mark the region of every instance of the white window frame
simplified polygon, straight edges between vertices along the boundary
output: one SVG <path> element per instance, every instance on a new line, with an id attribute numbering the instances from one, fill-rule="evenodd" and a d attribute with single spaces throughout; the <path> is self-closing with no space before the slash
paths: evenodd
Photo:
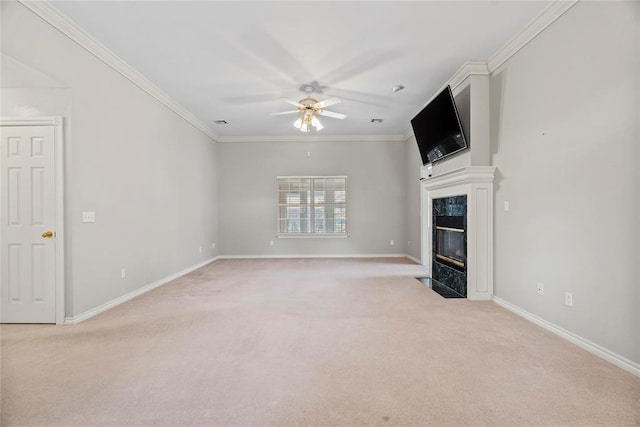
<path id="1" fill-rule="evenodd" d="M 300 238 L 304 239 L 311 238 L 349 238 L 348 229 L 348 176 L 332 176 L 277 176 L 276 183 L 276 238 Z M 279 203 L 280 179 L 311 179 L 310 194 L 311 201 L 309 205 L 310 213 L 310 232 L 306 233 L 284 233 L 280 232 L 280 222 L 282 218 L 280 216 L 280 208 L 287 205 Z M 345 212 L 345 232 L 329 233 L 315 232 L 315 189 L 313 183 L 313 179 L 345 179 L 345 203 L 339 203 L 344 206 Z"/>

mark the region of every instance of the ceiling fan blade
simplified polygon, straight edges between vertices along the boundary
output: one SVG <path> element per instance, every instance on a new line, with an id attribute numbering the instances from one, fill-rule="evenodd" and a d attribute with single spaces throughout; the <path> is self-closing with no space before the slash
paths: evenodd
<path id="1" fill-rule="evenodd" d="M 324 82 L 328 82 L 329 85 L 335 85 L 369 72 L 373 69 L 391 63 L 396 59 L 401 56 L 400 52 L 376 49 L 366 52 L 364 52 L 338 67 L 325 75 L 321 76 L 319 80 Z"/>
<path id="2" fill-rule="evenodd" d="M 333 86 L 325 92 L 329 94 L 349 101 L 380 107 L 384 107 L 390 105 L 390 104 L 399 105 L 403 104 L 402 100 L 389 94 L 385 95 L 374 93 L 370 93 Z"/>
<path id="3" fill-rule="evenodd" d="M 269 31 L 253 27 L 239 36 L 240 46 L 248 52 L 253 58 L 254 66 L 251 68 L 270 76 L 278 76 L 280 80 L 285 79 L 295 84 L 307 79 L 307 76 L 312 74 L 307 68 L 305 62 L 301 60 L 299 56 L 292 53 L 290 44 L 283 43 Z"/>
<path id="4" fill-rule="evenodd" d="M 273 116 L 280 115 L 284 115 L 288 114 L 299 113 L 299 110 L 292 110 L 291 111 L 279 112 L 275 113 L 271 113 L 269 114 Z"/>
<path id="5" fill-rule="evenodd" d="M 333 97 L 319 102 L 315 104 L 313 106 L 321 109 L 328 106 L 336 104 L 341 102 L 340 98 Z"/>
<path id="6" fill-rule="evenodd" d="M 333 112 L 324 110 L 321 110 L 316 113 L 319 115 L 338 119 L 346 119 L 347 115 L 340 113 Z"/>
<path id="7" fill-rule="evenodd" d="M 297 101 L 287 98 L 281 98 L 281 100 L 295 106 L 299 108 L 304 108 L 305 106 Z"/>

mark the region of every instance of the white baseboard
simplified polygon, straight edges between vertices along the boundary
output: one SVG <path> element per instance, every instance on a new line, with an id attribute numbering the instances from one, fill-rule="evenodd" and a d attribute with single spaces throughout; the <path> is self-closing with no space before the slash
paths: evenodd
<path id="1" fill-rule="evenodd" d="M 603 347 L 575 334 L 522 309 L 498 297 L 494 296 L 493 301 L 497 304 L 514 313 L 563 338 L 571 342 L 581 348 L 625 370 L 640 378 L 640 364 L 634 362 Z"/>
<path id="2" fill-rule="evenodd" d="M 64 322 L 65 325 L 72 325 L 88 319 L 114 307 L 152 290 L 165 284 L 184 275 L 200 268 L 220 258 L 218 257 L 214 257 L 187 268 L 171 275 L 144 286 L 126 294 L 112 300 L 87 311 L 78 315 L 70 317 L 65 317 Z"/>
<path id="3" fill-rule="evenodd" d="M 272 255 L 222 255 L 217 258 L 222 259 L 270 259 L 315 258 L 396 258 L 409 257 L 405 254 L 282 254 L 284 255 L 276 254 Z"/>
<path id="4" fill-rule="evenodd" d="M 407 254 L 406 257 L 417 264 L 422 265 L 422 261 L 420 260 L 419 259 Z"/>

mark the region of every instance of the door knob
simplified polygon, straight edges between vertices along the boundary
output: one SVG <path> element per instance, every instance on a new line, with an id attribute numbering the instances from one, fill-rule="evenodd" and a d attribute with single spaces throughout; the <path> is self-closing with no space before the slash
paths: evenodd
<path id="1" fill-rule="evenodd" d="M 53 232 L 51 231 L 47 231 L 43 233 L 42 232 L 42 237 L 45 238 L 51 238 L 53 236 Z"/>

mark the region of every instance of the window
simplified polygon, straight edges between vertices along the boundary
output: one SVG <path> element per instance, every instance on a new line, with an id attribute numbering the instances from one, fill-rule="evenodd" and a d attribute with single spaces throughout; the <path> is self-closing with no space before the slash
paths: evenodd
<path id="1" fill-rule="evenodd" d="M 339 176 L 330 176 L 328 177 L 278 177 L 278 235 L 289 237 L 319 237 L 323 236 L 346 237 L 347 217 L 346 182 L 347 178 Z"/>

